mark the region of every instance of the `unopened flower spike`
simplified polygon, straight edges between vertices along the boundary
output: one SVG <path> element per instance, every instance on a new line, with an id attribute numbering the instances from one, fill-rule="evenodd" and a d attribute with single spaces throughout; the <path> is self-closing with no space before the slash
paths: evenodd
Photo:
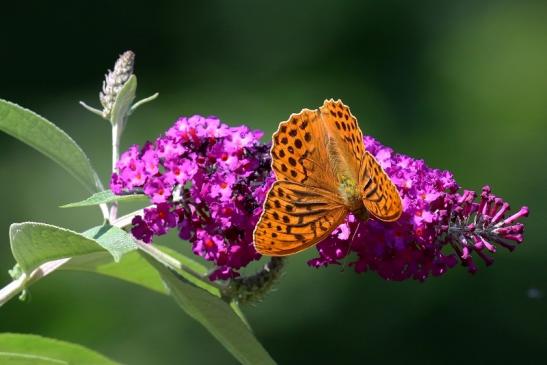
<path id="1" fill-rule="evenodd" d="M 110 115 L 118 94 L 133 73 L 134 66 L 135 54 L 131 51 L 126 51 L 118 58 L 114 66 L 114 71 L 109 70 L 105 76 L 105 80 L 103 81 L 102 90 L 99 95 L 99 98 L 103 109 L 99 110 L 88 105 L 81 101 L 80 104 L 89 111 L 102 117 L 107 120 L 110 120 Z"/>
<path id="2" fill-rule="evenodd" d="M 129 115 L 130 115 L 140 106 L 155 99 L 160 94 L 156 93 L 133 104 L 134 95 L 136 87 L 136 79 L 133 73 L 134 69 L 135 55 L 132 51 L 127 51 L 120 55 L 115 64 L 113 70 L 108 70 L 102 85 L 102 90 L 99 95 L 100 101 L 103 108 L 102 110 L 91 107 L 80 100 L 80 104 L 89 111 L 100 116 L 104 119 L 109 120 L 113 125 L 117 123 L 124 123 Z M 119 97 L 122 90 L 130 81 L 135 84 L 127 94 L 127 100 L 119 100 L 123 105 L 118 105 L 123 111 L 122 115 L 112 115 Z M 132 77 L 135 80 L 131 81 Z"/>
<path id="3" fill-rule="evenodd" d="M 114 70 L 108 70 L 108 72 L 105 76 L 105 80 L 103 81 L 102 92 L 100 92 L 100 100 L 103 107 L 102 113 L 103 117 L 108 119 L 118 95 L 123 86 L 129 79 L 133 73 L 135 57 L 135 54 L 131 51 L 127 51 L 120 55 L 114 66 Z"/>

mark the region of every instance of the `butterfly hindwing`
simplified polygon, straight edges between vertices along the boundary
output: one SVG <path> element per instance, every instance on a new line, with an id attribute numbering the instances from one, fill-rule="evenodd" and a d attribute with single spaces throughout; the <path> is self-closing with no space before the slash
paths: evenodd
<path id="1" fill-rule="evenodd" d="M 402 213 L 402 203 L 397 188 L 373 156 L 367 151 L 364 156 L 360 171 L 360 182 L 359 186 L 362 186 L 363 192 L 363 202 L 368 212 L 377 219 L 384 221 L 394 221 L 398 219 Z"/>
<path id="2" fill-rule="evenodd" d="M 306 186 L 299 183 L 284 181 L 276 181 L 270 190 L 264 204 L 264 210 L 254 232 L 255 247 L 259 253 L 272 256 L 282 256 L 292 254 L 303 250 L 319 242 L 329 235 L 344 219 L 348 213 L 347 207 L 337 202 L 337 197 L 332 193 L 323 189 Z"/>

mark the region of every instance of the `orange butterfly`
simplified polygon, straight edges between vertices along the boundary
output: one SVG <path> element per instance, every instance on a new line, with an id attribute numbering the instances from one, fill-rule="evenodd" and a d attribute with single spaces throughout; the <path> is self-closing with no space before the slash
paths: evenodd
<path id="1" fill-rule="evenodd" d="M 292 114 L 288 121 L 282 122 L 273 137 L 273 143 L 271 151 L 273 169 L 277 180 L 268 192 L 260 219 L 254 231 L 254 244 L 257 251 L 263 255 L 280 256 L 294 254 L 320 242 L 342 223 L 350 212 L 364 221 L 370 216 L 383 221 L 396 221 L 402 213 L 402 202 L 396 187 L 373 156 L 365 150 L 362 134 L 356 119 L 342 102 L 331 99 L 324 102 L 323 106 L 315 110 L 304 109 L 298 114 Z"/>

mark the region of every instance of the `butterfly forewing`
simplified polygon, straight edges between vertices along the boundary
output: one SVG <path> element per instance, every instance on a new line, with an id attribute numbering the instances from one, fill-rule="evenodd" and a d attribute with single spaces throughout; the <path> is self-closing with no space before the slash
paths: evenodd
<path id="1" fill-rule="evenodd" d="M 402 203 L 397 188 L 373 156 L 367 151 L 364 156 L 360 174 L 360 185 L 363 191 L 363 202 L 368 212 L 377 219 L 384 221 L 394 221 L 398 219 L 402 212 Z"/>
<path id="2" fill-rule="evenodd" d="M 325 101 L 323 105 L 320 109 L 321 118 L 328 132 L 331 141 L 329 145 L 334 145 L 335 152 L 331 153 L 331 156 L 335 156 L 336 164 L 335 168 L 340 172 L 348 175 L 357 180 L 362 158 L 364 151 L 363 136 L 356 119 L 351 113 L 349 107 L 343 104 L 340 100 L 336 101 L 332 99 Z"/>
<path id="3" fill-rule="evenodd" d="M 324 148 L 327 142 L 327 133 L 317 110 L 304 109 L 301 113 L 291 115 L 288 121 L 280 123 L 278 130 L 273 136 L 273 143 L 271 151 L 272 159 L 272 167 L 276 176 L 277 180 L 281 180 L 297 182 L 307 186 L 315 186 L 333 190 L 337 188 L 333 171 L 329 167 L 327 152 Z"/>
<path id="4" fill-rule="evenodd" d="M 336 195 L 323 189 L 304 185 L 298 183 L 286 181 L 276 181 L 269 192 L 264 207 L 264 211 L 255 229 L 254 236 L 256 250 L 263 255 L 280 256 L 292 254 L 305 249 L 321 241 L 337 227 L 348 214 L 347 208 L 338 202 Z"/>

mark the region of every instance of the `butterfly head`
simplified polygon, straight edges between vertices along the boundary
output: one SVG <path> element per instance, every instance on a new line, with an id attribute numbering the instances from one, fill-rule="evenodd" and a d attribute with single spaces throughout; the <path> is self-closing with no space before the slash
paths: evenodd
<path id="1" fill-rule="evenodd" d="M 356 210 L 352 211 L 352 214 L 361 220 L 364 221 L 369 220 L 367 219 L 371 216 L 370 215 L 364 205 L 362 205 Z"/>

